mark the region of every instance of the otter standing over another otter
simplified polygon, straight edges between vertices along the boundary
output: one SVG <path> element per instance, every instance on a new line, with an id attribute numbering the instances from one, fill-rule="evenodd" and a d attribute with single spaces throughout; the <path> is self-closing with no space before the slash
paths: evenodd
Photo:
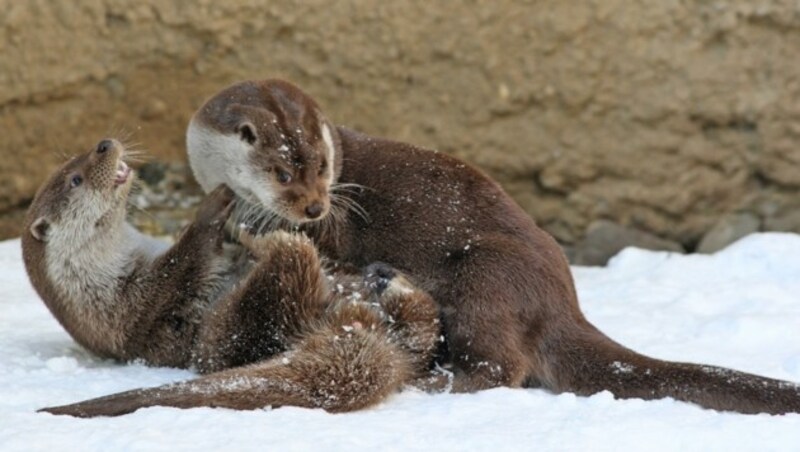
<path id="1" fill-rule="evenodd" d="M 193 117 L 187 131 L 188 154 L 197 179 L 207 192 L 220 183 L 228 184 L 248 207 L 246 219 L 254 229 L 297 228 L 307 233 L 326 256 L 359 266 L 375 261 L 384 261 L 404 272 L 440 304 L 448 350 L 445 359 L 454 366 L 454 391 L 472 391 L 499 386 L 542 386 L 556 392 L 568 391 L 586 395 L 609 389 L 616 397 L 652 399 L 670 397 L 714 409 L 753 413 L 800 412 L 800 387 L 794 384 L 717 367 L 663 361 L 644 356 L 615 343 L 587 321 L 580 310 L 568 262 L 554 239 L 538 227 L 492 179 L 458 159 L 410 145 L 372 137 L 329 123 L 314 100 L 289 83 L 277 79 L 236 83 L 210 98 Z"/>

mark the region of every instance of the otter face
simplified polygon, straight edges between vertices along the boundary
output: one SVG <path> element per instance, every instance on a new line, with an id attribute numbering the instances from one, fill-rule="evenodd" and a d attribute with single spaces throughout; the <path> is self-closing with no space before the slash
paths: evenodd
<path id="1" fill-rule="evenodd" d="M 307 127 L 290 129 L 277 128 L 277 121 L 273 121 L 272 126 L 256 128 L 249 122 L 245 122 L 239 126 L 239 139 L 247 146 L 253 147 L 248 157 L 248 165 L 256 169 L 272 200 L 270 209 L 281 217 L 295 224 L 318 220 L 326 216 L 330 209 L 330 189 L 333 182 L 333 174 L 332 163 L 335 153 L 329 127 L 323 123 L 311 128 Z"/>
<path id="2" fill-rule="evenodd" d="M 187 133 L 187 146 L 191 165 L 197 179 L 205 191 L 209 192 L 220 184 L 225 184 L 249 204 L 262 207 L 271 214 L 294 225 L 323 219 L 331 209 L 330 192 L 342 160 L 337 151 L 336 131 L 326 120 L 313 100 L 289 83 L 275 80 L 257 82 L 241 82 L 222 91 L 208 101 L 192 118 Z"/>
<path id="3" fill-rule="evenodd" d="M 107 139 L 101 141 L 89 152 L 73 158 L 61 166 L 49 180 L 39 189 L 29 210 L 29 231 L 37 241 L 47 241 L 54 236 L 58 236 L 67 242 L 78 246 L 93 235 L 97 229 L 112 221 L 124 221 L 127 199 L 132 183 L 131 170 L 123 160 L 124 148 L 117 140 Z"/>

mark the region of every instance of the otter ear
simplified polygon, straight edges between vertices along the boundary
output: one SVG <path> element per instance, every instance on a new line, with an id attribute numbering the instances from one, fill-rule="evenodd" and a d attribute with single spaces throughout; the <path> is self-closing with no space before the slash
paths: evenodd
<path id="1" fill-rule="evenodd" d="M 30 233 L 36 240 L 44 242 L 47 240 L 47 234 L 50 224 L 48 220 L 44 217 L 38 217 L 33 223 L 30 228 Z"/>
<path id="2" fill-rule="evenodd" d="M 237 130 L 241 139 L 251 145 L 255 144 L 257 137 L 256 138 L 255 126 L 251 123 L 247 121 L 241 123 L 237 126 Z"/>

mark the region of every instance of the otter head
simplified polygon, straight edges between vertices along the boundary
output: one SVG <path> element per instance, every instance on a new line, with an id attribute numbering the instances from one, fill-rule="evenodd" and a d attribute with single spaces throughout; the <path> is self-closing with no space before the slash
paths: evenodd
<path id="1" fill-rule="evenodd" d="M 121 143 L 112 139 L 104 139 L 88 152 L 67 161 L 40 187 L 28 211 L 26 222 L 25 238 L 44 243 L 56 238 L 67 246 L 80 247 L 100 230 L 107 229 L 116 223 L 124 221 L 128 196 L 132 182 L 131 170 L 123 160 L 124 149 Z"/>
<path id="2" fill-rule="evenodd" d="M 207 193 L 220 184 L 227 184 L 239 197 L 252 204 L 259 205 L 292 224 L 300 224 L 324 218 L 331 209 L 330 193 L 342 164 L 337 131 L 325 118 L 315 102 L 298 88 L 284 81 L 267 80 L 258 82 L 250 81 L 239 83 L 225 89 L 206 102 L 191 120 L 187 133 L 187 147 L 191 165 L 198 181 Z"/>

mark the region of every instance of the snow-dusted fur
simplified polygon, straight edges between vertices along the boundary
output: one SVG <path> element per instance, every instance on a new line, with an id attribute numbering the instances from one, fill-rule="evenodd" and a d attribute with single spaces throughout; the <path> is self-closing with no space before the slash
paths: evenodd
<path id="1" fill-rule="evenodd" d="M 651 359 L 619 345 L 594 327 L 581 312 L 568 262 L 557 242 L 528 216 L 499 185 L 481 171 L 456 158 L 427 149 L 363 134 L 340 126 L 330 129 L 336 148 L 335 186 L 344 189 L 328 196 L 345 208 L 300 225 L 324 254 L 357 266 L 379 259 L 404 270 L 440 304 L 447 349 L 441 361 L 454 367 L 453 390 L 466 392 L 502 386 L 541 386 L 556 392 L 572 392 L 587 396 L 607 389 L 620 398 L 637 397 L 651 399 L 671 397 L 715 409 L 752 413 L 775 413 L 800 412 L 800 391 L 795 384 L 707 366 Z M 214 95 L 194 116 L 208 129 L 225 136 L 235 135 L 237 124 L 254 124 L 256 128 L 239 138 L 258 143 L 246 165 L 262 170 L 262 178 L 272 180 L 273 174 L 252 162 L 272 159 L 281 141 L 253 140 L 249 137 L 287 137 L 286 131 L 301 131 L 303 137 L 316 135 L 322 116 L 314 100 L 290 83 L 279 80 L 237 82 Z M 283 204 L 296 202 L 288 193 L 254 211 L 269 218 L 253 222 L 278 227 L 298 227 Z M 300 166 L 319 168 L 316 163 L 325 157 L 316 140 L 308 140 L 288 157 Z M 220 164 L 238 168 L 242 160 L 227 159 L 225 148 L 209 148 L 203 153 L 190 152 L 190 158 L 213 154 Z M 286 222 L 272 222 L 269 216 L 282 215 Z M 314 185 L 305 183 L 300 190 L 311 192 Z M 277 122 L 259 120 L 273 117 L 282 118 Z M 247 187 L 237 195 L 247 198 Z"/>
<path id="2" fill-rule="evenodd" d="M 287 286 L 299 291 L 304 289 L 293 285 L 292 279 L 298 275 L 313 287 L 305 294 L 316 293 L 324 299 L 305 296 L 291 298 L 291 308 L 271 313 L 293 330 L 282 332 L 294 337 L 290 348 L 269 360 L 210 374 L 194 380 L 147 389 L 139 389 L 65 406 L 42 409 L 49 413 L 85 417 L 122 415 L 148 406 L 168 406 L 186 408 L 203 406 L 222 407 L 244 410 L 288 405 L 323 409 L 333 412 L 353 411 L 376 404 L 426 372 L 439 338 L 438 312 L 432 299 L 384 265 L 377 264 L 366 268 L 364 278 L 339 276 L 335 278 L 335 288 L 329 292 L 324 290 L 325 278 L 315 278 L 322 273 L 316 250 L 308 239 L 283 233 L 274 233 L 249 245 L 256 255 L 271 262 L 273 290 L 278 291 Z M 299 294 L 283 293 L 288 297 Z"/>
<path id="3" fill-rule="evenodd" d="M 307 237 L 280 231 L 257 237 L 245 234 L 240 239 L 246 248 L 225 244 L 223 230 L 233 207 L 233 191 L 219 185 L 201 204 L 195 219 L 172 247 L 160 246 L 125 223 L 126 204 L 131 182 L 130 170 L 121 160 L 125 148 L 118 142 L 104 139 L 91 151 L 64 164 L 40 189 L 28 213 L 22 253 L 31 282 L 50 310 L 74 339 L 98 355 L 124 360 L 139 359 L 153 365 L 193 367 L 209 376 L 163 389 L 141 391 L 48 411 L 83 416 L 123 413 L 154 404 L 178 406 L 224 406 L 242 409 L 289 404 L 338 411 L 356 410 L 378 402 L 427 370 L 439 335 L 438 312 L 432 300 L 384 264 L 368 266 L 365 275 L 338 273 L 327 278 L 316 249 Z"/>
<path id="4" fill-rule="evenodd" d="M 225 205 L 231 201 L 221 196 L 209 196 L 201 207 L 197 219 L 174 245 L 170 246 L 138 232 L 126 222 L 127 201 L 133 178 L 132 172 L 123 161 L 125 148 L 116 140 L 103 140 L 92 150 L 67 162 L 41 187 L 29 209 L 22 241 L 24 259 L 31 282 L 51 312 L 78 343 L 100 356 L 124 360 L 141 359 L 150 364 L 183 367 L 190 366 L 197 329 L 208 308 L 233 282 L 241 270 L 244 252 L 222 245 Z"/>

